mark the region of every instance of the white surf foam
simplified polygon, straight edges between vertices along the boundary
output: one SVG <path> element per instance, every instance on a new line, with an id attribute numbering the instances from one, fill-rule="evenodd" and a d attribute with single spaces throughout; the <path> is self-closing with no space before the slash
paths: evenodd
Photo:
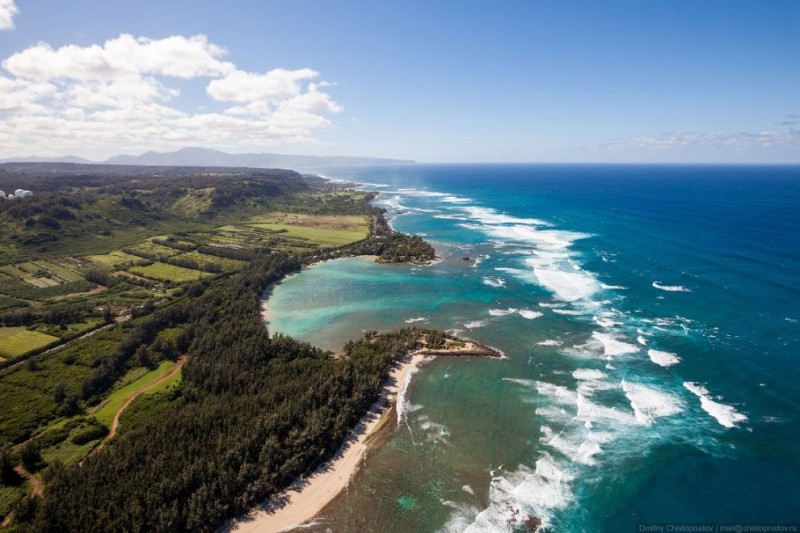
<path id="1" fill-rule="evenodd" d="M 592 333 L 592 337 L 601 343 L 603 348 L 603 355 L 610 359 L 614 357 L 637 352 L 639 351 L 639 347 L 635 345 L 621 341 L 609 334 L 598 332 L 596 331 Z"/>
<path id="2" fill-rule="evenodd" d="M 720 403 L 711 399 L 709 391 L 703 386 L 699 384 L 691 382 L 683 382 L 684 387 L 697 396 L 700 400 L 702 409 L 717 420 L 721 425 L 727 428 L 732 428 L 748 419 L 746 415 L 740 413 L 732 406 Z"/>
<path id="3" fill-rule="evenodd" d="M 559 346 L 563 344 L 563 342 L 558 340 L 550 339 L 546 339 L 546 340 L 535 343 L 540 346 Z"/>
<path id="4" fill-rule="evenodd" d="M 664 291 L 673 292 L 691 292 L 691 290 L 683 286 L 677 285 L 663 285 L 656 281 L 655 280 L 652 284 L 653 287 Z"/>
<path id="5" fill-rule="evenodd" d="M 396 398 L 396 407 L 398 428 L 405 420 L 408 414 L 420 408 L 420 406 L 415 406 L 410 403 L 407 398 L 407 392 L 413 377 L 419 370 L 419 366 L 414 366 L 405 374 L 404 378 L 399 387 Z"/>
<path id="6" fill-rule="evenodd" d="M 642 345 L 647 345 L 647 340 L 643 335 L 639 335 L 637 338 L 637 342 Z"/>
<path id="7" fill-rule="evenodd" d="M 465 221 L 470 220 L 466 217 L 457 215 L 447 214 L 441 214 L 437 215 L 434 215 L 433 218 L 439 219 L 450 220 Z"/>
<path id="8" fill-rule="evenodd" d="M 505 287 L 506 282 L 503 278 L 483 277 L 482 281 L 486 285 L 497 288 Z"/>
<path id="9" fill-rule="evenodd" d="M 463 325 L 468 329 L 473 329 L 482 327 L 486 325 L 486 321 L 484 320 L 475 320 L 477 321 L 472 321 L 465 324 Z"/>
<path id="10" fill-rule="evenodd" d="M 537 460 L 535 471 L 522 464 L 516 471 L 492 479 L 489 493 L 490 505 L 480 513 L 464 532 L 468 533 L 499 532 L 511 532 L 520 528 L 529 517 L 534 516 L 541 520 L 541 527 L 548 528 L 553 510 L 565 507 L 573 498 L 570 483 L 574 478 L 546 452 Z"/>
<path id="11" fill-rule="evenodd" d="M 680 362 L 679 358 L 676 354 L 669 352 L 652 349 L 648 350 L 648 354 L 652 362 L 659 365 L 663 367 L 668 367 L 676 364 Z"/>
<path id="12" fill-rule="evenodd" d="M 416 317 L 418 318 L 413 318 L 407 319 L 403 322 L 407 323 L 413 323 L 427 320 L 427 318 L 425 317 Z"/>
<path id="13" fill-rule="evenodd" d="M 585 272 L 581 271 L 577 271 L 569 272 L 562 269 L 544 265 L 532 259 L 525 260 L 534 267 L 533 270 L 534 275 L 541 285 L 551 291 L 559 298 L 565 301 L 571 302 L 589 297 L 597 291 L 597 285 L 595 280 Z"/>
<path id="14" fill-rule="evenodd" d="M 521 309 L 523 310 L 519 310 L 519 314 L 524 318 L 529 319 L 527 320 L 532 320 L 537 318 L 543 316 L 543 313 L 536 311 L 525 309 Z"/>
<path id="15" fill-rule="evenodd" d="M 564 307 L 565 304 L 560 302 L 540 302 L 537 304 L 541 307 L 546 308 L 559 308 Z"/>
<path id="16" fill-rule="evenodd" d="M 441 198 L 442 202 L 455 204 L 466 203 L 470 203 L 474 201 L 468 198 L 455 196 L 445 196 Z"/>
<path id="17" fill-rule="evenodd" d="M 601 371 L 594 369 L 576 369 L 572 374 L 573 377 L 578 380 L 598 380 L 603 379 L 608 376 Z"/>
<path id="18" fill-rule="evenodd" d="M 583 311 L 571 309 L 564 309 L 556 308 L 552 311 L 557 314 L 571 316 L 579 316 L 585 314 Z"/>
<path id="19" fill-rule="evenodd" d="M 490 208 L 474 206 L 464 207 L 463 211 L 473 219 L 487 225 L 528 224 L 540 226 L 549 226 L 550 224 L 540 219 L 515 217 L 502 213 Z"/>
<path id="20" fill-rule="evenodd" d="M 506 309 L 493 309 L 489 310 L 489 314 L 492 316 L 506 316 L 514 313 L 517 312 L 517 308 L 508 308 Z"/>
<path id="21" fill-rule="evenodd" d="M 678 399 L 668 394 L 653 388 L 639 384 L 632 383 L 622 380 L 622 388 L 634 411 L 637 422 L 643 425 L 652 425 L 657 418 L 674 415 L 683 411 L 683 403 Z"/>

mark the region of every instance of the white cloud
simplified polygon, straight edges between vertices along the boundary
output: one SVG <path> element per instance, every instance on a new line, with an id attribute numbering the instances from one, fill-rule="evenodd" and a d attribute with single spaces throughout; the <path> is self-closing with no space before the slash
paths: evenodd
<path id="1" fill-rule="evenodd" d="M 13 29 L 14 25 L 13 16 L 20 13 L 14 2 L 14 0 L 0 0 L 0 30 Z"/>
<path id="2" fill-rule="evenodd" d="M 290 97 L 299 94 L 301 90 L 301 81 L 315 78 L 320 74 L 310 69 L 307 68 L 293 71 L 282 69 L 275 69 L 263 74 L 256 74 L 240 71 L 233 71 L 223 78 L 211 81 L 207 89 L 208 94 L 217 101 L 230 102 L 269 101 L 277 98 Z"/>
<path id="3" fill-rule="evenodd" d="M 49 44 L 41 42 L 3 60 L 2 67 L 19 78 L 40 79 L 66 78 L 85 81 L 90 80 L 109 81 L 121 76 L 142 75 L 160 75 L 187 79 L 203 76 L 213 76 L 225 74 L 234 70 L 234 64 L 218 60 L 227 53 L 225 49 L 209 42 L 204 34 L 191 37 L 173 36 L 157 40 L 123 34 L 117 38 L 106 41 L 103 46 L 95 45 L 83 47 L 70 44 L 54 50 Z"/>
<path id="4" fill-rule="evenodd" d="M 332 125 L 327 116 L 341 111 L 342 107 L 320 88 L 333 85 L 325 82 L 311 83 L 320 74 L 309 68 L 290 70 L 276 68 L 262 74 L 242 71 L 225 59 L 228 52 L 202 35 L 189 37 L 173 36 L 157 40 L 123 34 L 100 45 L 82 46 L 69 45 L 54 49 L 46 43 L 40 43 L 12 55 L 1 62 L 7 74 L 0 77 L 0 156 L 72 153 L 97 156 L 142 149 L 175 149 L 189 144 L 231 149 L 257 149 L 266 145 L 292 143 L 317 143 L 315 133 Z M 176 83 L 204 86 L 209 99 L 205 103 L 183 98 Z M 238 104 L 221 110 L 220 105 L 229 102 Z"/>

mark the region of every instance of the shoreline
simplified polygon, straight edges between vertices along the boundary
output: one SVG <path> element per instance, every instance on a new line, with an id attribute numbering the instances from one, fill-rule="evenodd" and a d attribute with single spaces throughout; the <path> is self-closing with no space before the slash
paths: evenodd
<path id="1" fill-rule="evenodd" d="M 322 465 L 308 478 L 296 480 L 288 489 L 264 503 L 247 515 L 231 521 L 221 528 L 219 532 L 250 532 L 290 530 L 312 519 L 346 487 L 359 468 L 368 451 L 372 449 L 374 437 L 391 425 L 387 423 L 395 410 L 396 402 L 402 386 L 407 387 L 413 372 L 431 356 L 419 350 L 409 354 L 391 369 L 379 399 L 361 420 L 332 459 Z"/>
<path id="2" fill-rule="evenodd" d="M 264 531 L 287 531 L 296 528 L 313 519 L 348 486 L 370 451 L 379 447 L 390 439 L 404 417 L 402 404 L 420 367 L 432 361 L 439 356 L 462 357 L 484 357 L 496 359 L 506 359 L 502 352 L 469 340 L 458 340 L 450 336 L 442 348 L 429 348 L 425 346 L 407 354 L 394 364 L 387 377 L 378 400 L 361 419 L 332 459 L 319 466 L 309 477 L 298 479 L 287 489 L 263 503 L 246 515 L 230 521 L 217 531 L 224 533 L 252 533 Z"/>

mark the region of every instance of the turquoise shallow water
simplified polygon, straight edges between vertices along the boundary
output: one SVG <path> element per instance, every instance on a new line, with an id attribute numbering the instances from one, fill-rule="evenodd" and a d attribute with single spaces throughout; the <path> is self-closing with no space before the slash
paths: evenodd
<path id="1" fill-rule="evenodd" d="M 399 230 L 423 235 L 434 244 L 444 262 L 426 267 L 377 265 L 363 258 L 340 259 L 315 266 L 277 286 L 269 300 L 272 329 L 334 350 L 367 329 L 384 330 L 413 323 L 450 330 L 504 350 L 506 361 L 440 358 L 421 370 L 403 402 L 405 416 L 395 436 L 370 458 L 347 492 L 323 513 L 316 531 L 515 531 L 532 515 L 556 531 L 635 531 L 642 523 L 795 523 L 800 521 L 800 393 L 797 386 L 800 306 L 800 169 L 792 167 L 485 166 L 409 166 L 337 171 L 336 177 L 371 183 Z"/>

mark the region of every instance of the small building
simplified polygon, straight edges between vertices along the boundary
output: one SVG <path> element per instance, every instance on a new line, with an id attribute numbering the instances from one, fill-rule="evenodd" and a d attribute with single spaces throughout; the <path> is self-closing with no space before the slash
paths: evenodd
<path id="1" fill-rule="evenodd" d="M 33 196 L 33 195 L 32 191 L 28 190 L 18 189 L 14 191 L 14 196 L 18 198 L 21 198 Z"/>
<path id="2" fill-rule="evenodd" d="M 5 192 L 1 190 L 0 191 L 0 198 L 5 198 L 6 196 Z"/>

